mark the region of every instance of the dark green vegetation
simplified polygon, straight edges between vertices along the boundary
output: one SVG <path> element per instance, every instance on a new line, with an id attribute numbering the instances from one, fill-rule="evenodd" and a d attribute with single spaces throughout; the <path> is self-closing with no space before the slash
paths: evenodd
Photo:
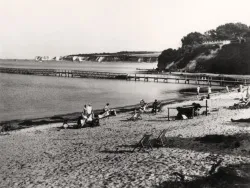
<path id="1" fill-rule="evenodd" d="M 240 23 L 230 23 L 223 25 L 219 26 L 215 29 L 210 30 L 202 34 L 197 32 L 193 32 L 188 34 L 181 39 L 182 45 L 178 50 L 170 48 L 163 51 L 158 58 L 158 68 L 161 70 L 165 70 L 165 69 L 174 71 L 178 70 L 182 71 L 197 72 L 208 72 L 212 73 L 235 74 L 249 74 L 250 72 L 250 27 L 244 24 Z M 226 41 L 224 40 L 230 41 L 230 44 L 224 44 L 217 42 L 220 41 Z M 205 42 L 217 41 L 213 44 L 205 43 Z"/>

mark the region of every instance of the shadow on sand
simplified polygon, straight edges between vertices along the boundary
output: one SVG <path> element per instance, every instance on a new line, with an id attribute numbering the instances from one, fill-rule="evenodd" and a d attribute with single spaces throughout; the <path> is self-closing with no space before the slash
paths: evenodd
<path id="1" fill-rule="evenodd" d="M 207 152 L 209 147 L 209 149 L 210 153 L 225 154 L 234 154 L 234 149 L 238 149 L 239 154 L 248 155 L 250 154 L 250 146 L 246 146 L 250 144 L 250 135 L 249 133 L 241 133 L 243 134 L 227 135 L 228 136 L 222 135 L 206 135 L 203 137 L 186 138 L 178 137 L 165 137 L 164 140 L 165 146 L 163 147 L 170 148 L 177 148 L 196 151 L 201 152 Z M 152 146 L 157 148 L 159 146 L 156 139 L 152 139 L 154 140 L 151 140 Z"/>
<path id="2" fill-rule="evenodd" d="M 199 177 L 195 178 L 195 180 L 191 181 L 186 181 L 182 179 L 183 180 L 171 181 L 165 181 L 160 184 L 157 188 L 237 188 L 246 188 L 250 187 L 250 164 L 242 164 L 238 165 L 230 165 L 226 167 L 220 167 L 217 172 L 209 176 L 201 178 Z"/>

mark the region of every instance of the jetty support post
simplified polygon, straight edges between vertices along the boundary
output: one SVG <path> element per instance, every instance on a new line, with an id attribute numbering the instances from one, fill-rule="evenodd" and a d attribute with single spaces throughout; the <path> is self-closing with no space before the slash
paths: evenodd
<path id="1" fill-rule="evenodd" d="M 206 117 L 208 114 L 208 100 L 206 100 Z"/>
<path id="2" fill-rule="evenodd" d="M 168 121 L 170 121 L 170 113 L 169 115 L 170 109 L 168 107 Z"/>

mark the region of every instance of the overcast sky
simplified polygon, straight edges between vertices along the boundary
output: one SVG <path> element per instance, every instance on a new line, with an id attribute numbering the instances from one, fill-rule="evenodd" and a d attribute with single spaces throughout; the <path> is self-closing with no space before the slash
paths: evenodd
<path id="1" fill-rule="evenodd" d="M 73 54 L 80 53 L 103 52 L 132 51 L 142 50 L 155 51 L 161 51 L 170 47 L 175 48 L 180 46 L 182 37 L 192 31 L 204 32 L 207 30 L 215 28 L 219 25 L 231 22 L 240 22 L 250 25 L 250 0 L 144 0 L 0 0 L 0 58 L 33 58 L 37 55 L 46 56 L 44 55 L 52 56 Z"/>

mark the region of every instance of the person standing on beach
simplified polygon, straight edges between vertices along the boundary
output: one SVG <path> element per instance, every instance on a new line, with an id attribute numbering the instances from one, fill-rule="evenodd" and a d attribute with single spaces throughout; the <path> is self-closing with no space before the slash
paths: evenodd
<path id="1" fill-rule="evenodd" d="M 155 113 L 156 115 L 157 111 L 158 102 L 155 98 L 155 100 L 152 106 L 153 107 L 152 112 L 153 113 Z"/>
<path id="2" fill-rule="evenodd" d="M 200 90 L 200 86 L 198 86 L 197 89 L 197 99 L 199 99 Z"/>
<path id="3" fill-rule="evenodd" d="M 246 98 L 249 99 L 250 99 L 250 86 L 248 86 L 246 92 Z"/>
<path id="4" fill-rule="evenodd" d="M 206 98 L 210 99 L 210 94 L 211 96 L 212 91 L 210 86 L 208 86 L 208 97 Z"/>

